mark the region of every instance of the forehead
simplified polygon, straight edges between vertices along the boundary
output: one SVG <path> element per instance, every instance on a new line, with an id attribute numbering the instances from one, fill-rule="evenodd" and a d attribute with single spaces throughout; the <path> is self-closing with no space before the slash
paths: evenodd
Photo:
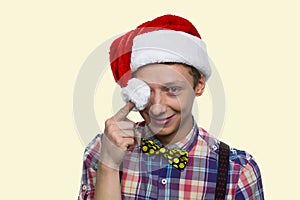
<path id="1" fill-rule="evenodd" d="M 181 64 L 175 63 L 173 64 L 152 64 L 144 66 L 138 69 L 135 74 L 137 79 L 138 78 L 148 83 L 150 83 L 163 84 L 163 85 L 171 83 L 182 83 L 189 84 L 187 83 L 193 84 L 193 78 L 191 74 L 189 72 L 189 68 Z"/>

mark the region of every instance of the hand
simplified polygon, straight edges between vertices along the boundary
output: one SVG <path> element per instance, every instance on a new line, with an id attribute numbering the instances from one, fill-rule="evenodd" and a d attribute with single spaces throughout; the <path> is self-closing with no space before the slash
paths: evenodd
<path id="1" fill-rule="evenodd" d="M 133 130 L 135 123 L 129 120 L 127 116 L 130 112 L 135 106 L 132 102 L 128 102 L 125 106 L 118 111 L 114 116 L 106 120 L 104 134 L 102 140 L 100 162 L 105 165 L 112 168 L 119 169 L 119 167 L 122 162 L 127 151 L 135 145 L 134 132 Z"/>

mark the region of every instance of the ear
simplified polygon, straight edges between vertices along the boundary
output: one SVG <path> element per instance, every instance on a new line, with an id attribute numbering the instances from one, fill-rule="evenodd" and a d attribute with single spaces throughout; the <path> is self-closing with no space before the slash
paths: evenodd
<path id="1" fill-rule="evenodd" d="M 195 95 L 197 96 L 201 96 L 203 94 L 205 87 L 205 79 L 204 75 L 201 74 L 198 82 L 195 88 Z"/>

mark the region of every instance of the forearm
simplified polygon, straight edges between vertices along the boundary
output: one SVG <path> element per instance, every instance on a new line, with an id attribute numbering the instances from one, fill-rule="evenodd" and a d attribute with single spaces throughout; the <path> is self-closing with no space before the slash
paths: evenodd
<path id="1" fill-rule="evenodd" d="M 117 200 L 121 200 L 121 189 L 120 182 L 119 171 L 116 169 L 111 168 L 99 162 L 96 179 L 95 193 L 94 200 L 105 200 L 110 199 Z"/>

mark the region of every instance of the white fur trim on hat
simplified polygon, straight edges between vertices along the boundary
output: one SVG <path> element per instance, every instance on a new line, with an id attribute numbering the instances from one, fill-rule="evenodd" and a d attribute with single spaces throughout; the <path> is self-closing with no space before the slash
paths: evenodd
<path id="1" fill-rule="evenodd" d="M 149 64 L 171 62 L 183 63 L 194 67 L 204 74 L 206 80 L 210 77 L 211 73 L 211 68 L 208 59 L 205 43 L 199 38 L 181 31 L 167 30 L 160 30 L 156 31 L 150 32 L 136 36 L 133 41 L 130 66 L 132 71 L 136 71 L 140 67 Z"/>

